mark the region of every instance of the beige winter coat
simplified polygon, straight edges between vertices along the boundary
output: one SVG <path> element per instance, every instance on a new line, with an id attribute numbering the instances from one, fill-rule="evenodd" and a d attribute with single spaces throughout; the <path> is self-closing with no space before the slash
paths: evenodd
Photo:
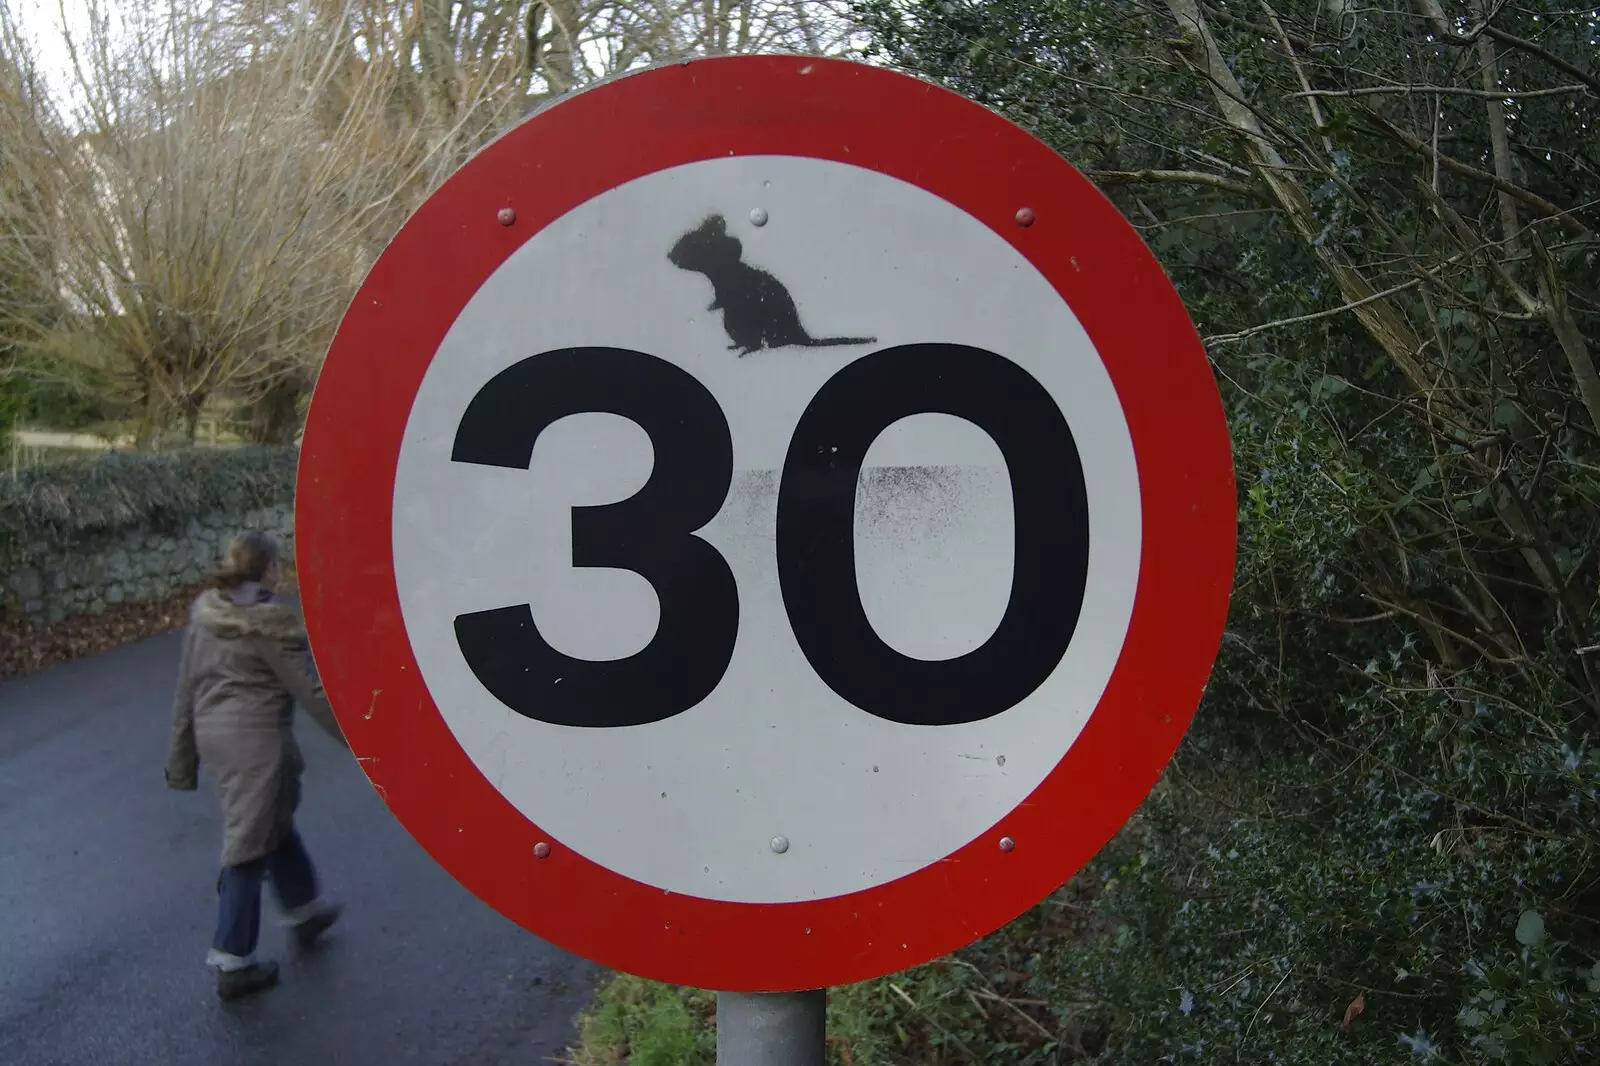
<path id="1" fill-rule="evenodd" d="M 181 659 L 166 777 L 169 788 L 195 789 L 199 765 L 205 765 L 219 790 L 224 819 L 222 865 L 247 863 L 274 850 L 289 831 L 299 799 L 303 760 L 292 730 L 294 704 L 298 702 L 320 726 L 343 743 L 312 662 L 299 610 L 256 585 L 246 585 L 227 593 L 211 589 L 192 604 Z"/>

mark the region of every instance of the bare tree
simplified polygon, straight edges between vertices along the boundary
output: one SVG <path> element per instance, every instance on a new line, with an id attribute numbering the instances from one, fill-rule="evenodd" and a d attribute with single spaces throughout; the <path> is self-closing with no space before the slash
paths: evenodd
<path id="1" fill-rule="evenodd" d="M 612 74 L 647 65 L 703 55 L 773 51 L 819 54 L 842 52 L 859 43 L 845 0 L 633 0 L 627 3 L 576 0 L 368 0 L 362 7 L 345 9 L 352 20 L 353 47 L 372 64 L 384 64 L 398 73 L 394 114 L 431 129 L 434 149 L 456 162 L 540 102 Z"/>
<path id="2" fill-rule="evenodd" d="M 19 336 L 36 337 L 48 329 L 58 310 L 53 283 L 55 263 L 45 221 L 52 212 L 59 189 L 51 168 L 41 164 L 46 154 L 44 96 L 24 41 L 14 31 L 8 6 L 0 0 L 0 322 L 13 324 L 9 329 L 0 329 L 0 384 L 24 372 L 17 366 Z M 0 408 L 0 425 L 9 420 L 7 411 Z"/>
<path id="3" fill-rule="evenodd" d="M 45 106 L 38 149 L 16 162 L 20 181 L 59 188 L 58 203 L 46 220 L 49 240 L 21 250 L 37 277 L 52 276 L 83 326 L 97 338 L 139 410 L 138 440 L 148 446 L 176 419 L 191 440 L 203 404 L 222 390 L 270 399 L 281 412 L 260 429 L 266 438 L 282 438 L 302 393 L 364 268 L 410 204 L 405 195 L 428 156 L 385 118 L 396 72 L 352 61 L 350 21 L 342 10 L 257 22 L 248 34 L 201 2 L 123 8 L 119 16 L 95 2 L 86 39 L 68 39 L 78 100 Z"/>
<path id="4" fill-rule="evenodd" d="M 264 442 L 290 439 L 332 331 L 369 262 L 422 198 L 477 148 L 550 97 L 622 70 L 688 56 L 752 50 L 839 51 L 851 41 L 840 0 L 639 0 L 624 4 L 566 0 L 141 0 L 125 4 L 90 0 L 88 32 L 66 38 L 74 92 L 69 102 L 18 90 L 20 75 L 0 75 L 9 204 L 50 189 L 49 204 L 6 215 L 34 219 L 34 239 L 9 241 L 6 261 L 72 313 L 73 358 L 103 360 L 138 410 L 138 441 L 149 447 L 175 424 L 192 440 L 203 405 L 221 395 L 242 401 L 249 435 Z M 63 349 L 61 329 L 14 306 L 0 311 L 5 336 L 43 351 Z M 0 26 L 15 40 L 15 20 L 0 6 Z"/>

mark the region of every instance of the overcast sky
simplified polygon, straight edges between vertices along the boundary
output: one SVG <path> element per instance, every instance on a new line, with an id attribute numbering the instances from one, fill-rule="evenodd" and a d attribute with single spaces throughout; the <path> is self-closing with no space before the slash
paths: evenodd
<path id="1" fill-rule="evenodd" d="M 13 7 L 19 14 L 39 69 L 59 98 L 71 88 L 70 60 L 61 32 L 63 9 L 66 16 L 66 24 L 75 39 L 80 42 L 86 37 L 88 26 L 88 0 L 11 0 Z"/>

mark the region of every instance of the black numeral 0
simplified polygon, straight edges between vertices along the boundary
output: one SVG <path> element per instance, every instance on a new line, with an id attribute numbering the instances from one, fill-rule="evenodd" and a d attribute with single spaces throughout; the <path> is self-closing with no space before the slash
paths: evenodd
<path id="1" fill-rule="evenodd" d="M 1053 399 L 1034 378 L 1013 362 L 983 349 L 953 344 L 913 344 L 879 351 L 850 364 L 823 385 L 799 421 L 780 476 L 776 551 L 781 590 L 796 640 L 811 666 L 834 692 L 867 713 L 908 725 L 949 725 L 979 721 L 1003 712 L 1033 692 L 1061 662 L 1078 622 L 1087 574 L 1089 541 L 1086 492 L 1081 462 L 1072 434 Z M 651 644 L 634 656 L 610 661 L 578 660 L 556 651 L 541 637 L 528 604 L 461 615 L 454 624 L 468 666 L 493 695 L 518 714 L 554 724 L 586 727 L 639 726 L 692 708 L 718 684 L 730 661 L 740 615 L 734 578 L 720 554 L 694 534 L 719 512 L 731 483 L 732 451 L 726 418 L 705 386 L 675 365 L 640 352 L 595 347 L 564 349 L 527 358 L 495 376 L 475 395 L 458 428 L 452 456 L 455 461 L 526 469 L 539 434 L 559 417 L 591 411 L 617 414 L 638 423 L 652 439 L 656 462 L 647 484 L 628 501 L 572 510 L 573 566 L 626 568 L 650 580 L 660 603 L 660 623 Z M 878 637 L 862 609 L 857 587 L 853 535 L 855 494 L 863 461 L 872 442 L 892 423 L 918 413 L 945 413 L 973 422 L 997 443 L 1009 469 L 1014 510 L 1014 565 L 1010 600 L 997 630 L 976 650 L 948 660 L 918 660 L 897 652 Z"/>
<path id="2" fill-rule="evenodd" d="M 776 550 L 782 594 L 795 637 L 811 666 L 833 691 L 863 711 L 907 725 L 949 725 L 978 721 L 1005 711 L 1035 690 L 1053 672 L 1069 645 L 1081 608 L 1088 564 L 1087 494 L 1075 441 L 1056 403 L 1036 380 L 1018 365 L 991 352 L 961 345 L 923 343 L 881 350 L 846 366 L 824 384 L 801 417 L 790 444 L 781 478 L 777 511 Z M 914 659 L 891 648 L 874 631 L 862 607 L 857 584 L 853 531 L 856 490 L 863 461 L 873 441 L 893 422 L 918 413 L 942 413 L 966 419 L 986 431 L 999 447 L 1009 469 L 1014 511 L 1014 563 L 1010 600 L 999 626 L 982 646 L 962 656 L 936 661 Z"/>

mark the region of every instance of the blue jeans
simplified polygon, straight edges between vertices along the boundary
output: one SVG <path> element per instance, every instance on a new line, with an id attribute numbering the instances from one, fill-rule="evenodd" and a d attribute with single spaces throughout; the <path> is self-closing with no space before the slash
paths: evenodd
<path id="1" fill-rule="evenodd" d="M 318 892 L 316 876 L 309 857 L 297 831 L 292 829 L 273 852 L 249 862 L 223 868 L 218 881 L 219 907 L 218 922 L 212 945 L 215 951 L 241 958 L 249 958 L 254 952 L 258 941 L 261 915 L 261 890 L 263 879 L 270 878 L 276 899 L 283 911 L 292 918 L 316 901 Z"/>

